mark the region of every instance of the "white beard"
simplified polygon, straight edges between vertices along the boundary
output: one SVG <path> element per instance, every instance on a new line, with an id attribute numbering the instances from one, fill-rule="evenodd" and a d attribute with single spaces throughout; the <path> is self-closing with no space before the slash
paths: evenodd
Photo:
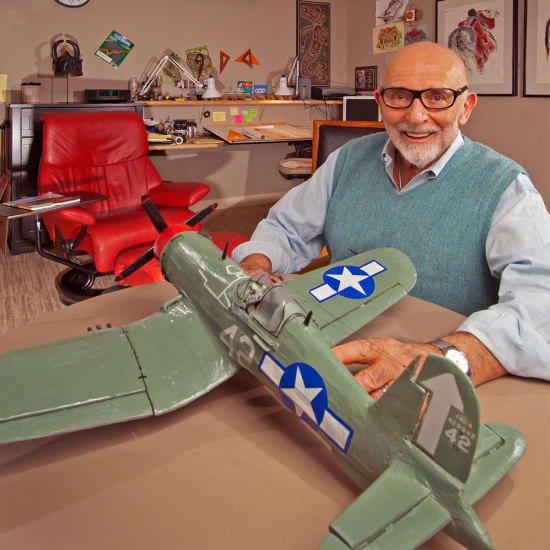
<path id="1" fill-rule="evenodd" d="M 420 169 L 422 169 L 431 164 L 441 156 L 450 145 L 456 136 L 458 131 L 458 115 L 456 120 L 444 127 L 427 125 L 421 126 L 416 126 L 405 123 L 399 123 L 395 126 L 386 124 L 386 130 L 392 142 L 401 155 L 410 163 Z M 432 143 L 426 144 L 417 144 L 405 142 L 404 138 L 399 133 L 404 131 L 418 133 L 425 133 L 434 132 L 436 139 Z"/>

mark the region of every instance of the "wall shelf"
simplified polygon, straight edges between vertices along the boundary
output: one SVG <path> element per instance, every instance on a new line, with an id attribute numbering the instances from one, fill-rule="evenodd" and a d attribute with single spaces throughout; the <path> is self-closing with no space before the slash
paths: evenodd
<path id="1" fill-rule="evenodd" d="M 163 100 L 161 101 L 136 101 L 135 105 L 154 106 L 171 106 L 194 107 L 221 106 L 219 105 L 230 106 L 263 105 L 269 105 L 274 106 L 281 105 L 342 105 L 342 100 L 253 100 L 187 100 L 183 101 L 179 100 Z"/>

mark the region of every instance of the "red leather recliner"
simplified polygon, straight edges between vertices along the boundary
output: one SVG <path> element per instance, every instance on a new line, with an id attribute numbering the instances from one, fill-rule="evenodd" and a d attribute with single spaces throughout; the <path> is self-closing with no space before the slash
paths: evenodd
<path id="1" fill-rule="evenodd" d="M 74 262 L 74 268 L 58 280 L 61 301 L 71 303 L 96 295 L 102 291 L 91 289 L 96 276 L 119 272 L 157 239 L 157 233 L 141 205 L 141 197 L 148 194 L 168 224 L 182 223 L 195 213 L 188 208 L 204 197 L 210 189 L 206 184 L 193 182 L 177 183 L 163 181 L 148 157 L 148 141 L 143 121 L 137 113 L 129 111 L 46 113 L 41 117 L 44 122 L 43 154 L 40 166 L 38 187 L 40 195 L 48 192 L 89 191 L 106 195 L 107 200 L 44 214 L 43 219 L 56 250 L 70 257 L 84 250 L 93 260 L 93 264 L 79 267 L 79 262 Z M 147 274 L 136 272 L 131 280 L 124 280 L 128 284 L 141 284 L 163 278 L 157 265 L 151 265 Z M 231 234 L 234 239 L 233 246 L 245 240 L 243 236 Z"/>

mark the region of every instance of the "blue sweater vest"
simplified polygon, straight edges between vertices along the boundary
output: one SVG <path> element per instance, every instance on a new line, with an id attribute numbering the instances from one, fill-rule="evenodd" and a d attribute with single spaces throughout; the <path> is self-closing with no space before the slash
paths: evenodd
<path id="1" fill-rule="evenodd" d="M 387 137 L 386 132 L 351 140 L 341 149 L 335 164 L 332 195 L 327 213 L 324 237 L 332 261 L 339 261 L 357 252 L 380 247 L 395 247 L 409 255 L 418 272 L 418 282 L 410 294 L 467 315 L 496 303 L 498 298 L 498 281 L 491 275 L 486 262 L 485 243 L 495 209 L 502 194 L 524 168 L 489 148 L 464 137 L 464 144 L 452 157 L 437 177 L 406 193 L 399 193 L 390 180 L 380 156 Z"/>

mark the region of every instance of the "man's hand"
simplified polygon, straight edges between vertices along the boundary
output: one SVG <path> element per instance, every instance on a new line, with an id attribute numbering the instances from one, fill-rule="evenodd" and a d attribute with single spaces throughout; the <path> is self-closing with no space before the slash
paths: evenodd
<path id="1" fill-rule="evenodd" d="M 356 379 L 374 399 L 378 399 L 389 385 L 394 381 L 416 356 L 421 355 L 420 366 L 424 363 L 427 353 L 442 354 L 440 349 L 430 344 L 410 342 L 402 342 L 392 338 L 373 338 L 352 341 L 332 348 L 335 354 L 346 366 L 355 363 L 362 363 L 370 366 L 355 374 Z M 482 383 L 506 374 L 505 370 L 491 352 L 474 335 L 464 332 L 458 332 L 451 335 L 442 337 L 464 352 L 469 362 L 472 373 L 472 382 L 476 386 Z"/>
<path id="2" fill-rule="evenodd" d="M 272 273 L 272 265 L 270 259 L 266 256 L 259 253 L 255 253 L 244 258 L 239 265 L 243 269 L 251 276 L 258 274 L 265 274 L 275 283 L 280 281 L 281 277 Z"/>
<path id="3" fill-rule="evenodd" d="M 418 354 L 422 357 L 420 364 L 423 364 L 425 358 L 428 353 L 441 353 L 436 347 L 428 344 L 409 342 L 402 342 L 392 338 L 373 338 L 356 340 L 333 347 L 333 352 L 346 366 L 355 363 L 367 364 L 370 366 L 354 374 L 356 379 L 374 399 L 378 399 Z"/>

